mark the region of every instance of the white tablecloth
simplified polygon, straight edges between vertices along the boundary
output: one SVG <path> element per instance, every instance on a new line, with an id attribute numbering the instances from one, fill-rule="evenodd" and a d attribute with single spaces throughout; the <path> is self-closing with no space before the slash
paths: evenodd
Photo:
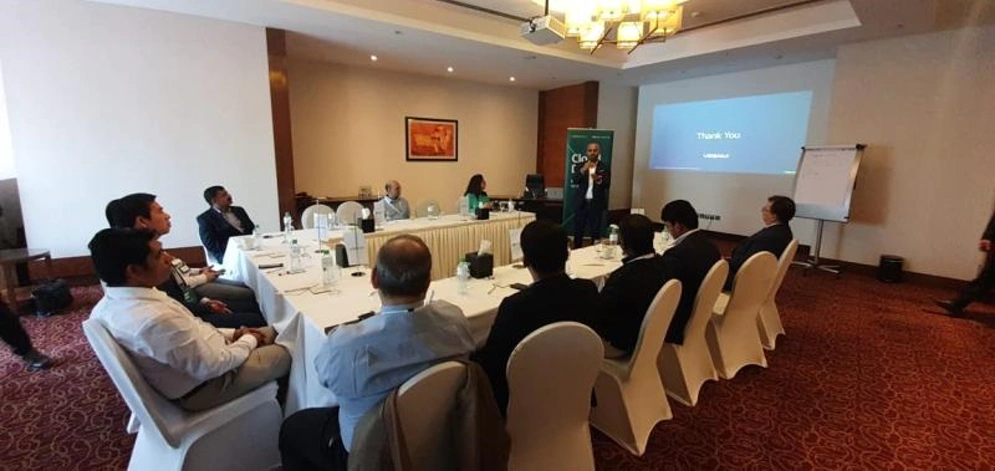
<path id="1" fill-rule="evenodd" d="M 423 239 L 432 252 L 433 258 L 432 280 L 454 276 L 457 263 L 468 253 L 477 251 L 481 240 L 488 240 L 492 242 L 495 267 L 512 262 L 510 249 L 509 230 L 522 228 L 536 219 L 533 213 L 517 211 L 513 212 L 493 212 L 488 220 L 471 220 L 458 215 L 447 215 L 437 219 L 420 218 L 390 222 L 376 232 L 365 234 L 368 258 L 372 264 L 380 248 L 393 237 L 402 234 L 413 234 Z M 283 234 L 268 234 L 263 246 L 268 251 L 286 252 Z M 293 231 L 293 237 L 303 244 L 316 245 L 318 235 L 316 229 Z M 231 261 L 226 252 L 225 267 L 234 279 L 239 279 L 242 267 L 239 262 Z M 345 234 L 342 230 L 331 230 L 325 238 L 340 242 Z M 228 245 L 228 250 L 237 250 L 245 237 L 232 238 L 236 242 Z M 273 260 L 278 263 L 284 260 Z"/>
<path id="2" fill-rule="evenodd" d="M 298 274 L 286 274 L 282 268 L 265 270 L 258 266 L 285 261 L 282 238 L 264 239 L 263 247 L 254 251 L 241 251 L 236 244 L 230 244 L 225 256 L 225 267 L 238 274 L 236 278 L 254 290 L 267 321 L 280 333 L 276 341 L 286 347 L 293 357 L 286 410 L 287 415 L 302 408 L 328 406 L 336 403 L 333 394 L 320 385 L 313 364 L 329 328 L 358 319 L 359 315 L 379 308 L 380 301 L 369 281 L 369 269 L 363 271 L 363 276 L 351 276 L 360 270 L 356 268 L 345 269 L 336 293 L 313 294 L 303 289 L 317 284 L 320 278 L 319 257 L 313 253 L 317 248 L 316 238 L 304 243 L 305 252 L 311 254 L 304 261 L 306 272 Z M 493 279 L 469 281 L 468 295 L 458 295 L 458 281 L 453 277 L 433 281 L 428 296 L 432 299 L 443 299 L 460 307 L 468 318 L 473 336 L 479 346 L 485 341 L 501 300 L 516 291 L 506 286 L 515 283 L 531 283 L 531 277 L 527 269 L 510 265 L 495 267 Z M 619 256 L 606 260 L 601 258 L 599 246 L 572 251 L 567 271 L 573 276 L 593 280 L 601 286 L 606 276 L 621 265 Z"/>

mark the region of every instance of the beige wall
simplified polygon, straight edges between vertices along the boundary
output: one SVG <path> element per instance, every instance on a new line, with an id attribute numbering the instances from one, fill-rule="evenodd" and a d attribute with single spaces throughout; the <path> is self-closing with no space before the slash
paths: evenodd
<path id="1" fill-rule="evenodd" d="M 968 280 L 975 275 L 980 256 L 974 248 L 993 209 L 995 165 L 995 26 L 860 43 L 841 47 L 838 52 L 828 135 L 832 143 L 862 142 L 868 144 L 853 199 L 852 221 L 844 226 L 828 225 L 823 254 L 861 263 L 876 264 L 881 253 L 891 253 L 906 257 L 908 270 Z"/>
<path id="2" fill-rule="evenodd" d="M 360 185 L 372 185 L 376 192 L 389 177 L 401 181 L 404 195 L 413 206 L 427 198 L 437 199 L 448 213 L 456 210 L 456 199 L 463 191 L 470 176 L 476 173 L 484 174 L 491 195 L 522 194 L 526 174 L 536 171 L 538 91 L 511 86 L 496 86 L 301 60 L 291 60 L 289 69 L 296 189 L 323 196 L 344 196 L 357 194 Z M 455 163 L 414 163 L 405 161 L 405 115 L 459 120 L 459 161 Z"/>
<path id="3" fill-rule="evenodd" d="M 153 193 L 172 216 L 172 231 L 163 241 L 168 247 L 200 246 L 196 216 L 208 207 L 201 196 L 204 188 L 214 184 L 224 184 L 264 230 L 277 230 L 278 212 L 265 35 L 263 27 L 91 2 L 0 0 L 0 56 L 17 177 L 28 245 L 50 249 L 55 258 L 88 255 L 87 241 L 107 224 L 103 212 L 108 201 L 136 191 Z"/>
<path id="4" fill-rule="evenodd" d="M 637 87 L 618 85 L 602 82 L 599 86 L 597 129 L 615 130 L 614 137 L 612 159 L 612 170 L 613 182 L 610 190 L 609 201 L 609 209 L 623 209 L 632 207 L 632 187 L 636 108 L 638 91 Z"/>

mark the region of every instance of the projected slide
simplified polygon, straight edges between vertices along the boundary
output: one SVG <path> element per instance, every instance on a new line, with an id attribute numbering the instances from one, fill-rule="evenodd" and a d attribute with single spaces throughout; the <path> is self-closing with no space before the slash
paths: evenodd
<path id="1" fill-rule="evenodd" d="M 658 105 L 654 108 L 652 129 L 650 169 L 712 172 L 775 174 L 795 174 L 802 147 L 805 143 L 812 98 L 812 91 L 803 91 L 715 100 Z"/>

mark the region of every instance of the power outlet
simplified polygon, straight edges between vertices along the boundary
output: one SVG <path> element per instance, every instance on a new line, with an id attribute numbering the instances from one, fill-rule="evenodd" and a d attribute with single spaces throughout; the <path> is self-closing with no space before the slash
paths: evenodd
<path id="1" fill-rule="evenodd" d="M 698 217 L 701 219 L 713 221 L 717 221 L 721 220 L 721 216 L 717 215 L 703 213 L 699 213 Z"/>

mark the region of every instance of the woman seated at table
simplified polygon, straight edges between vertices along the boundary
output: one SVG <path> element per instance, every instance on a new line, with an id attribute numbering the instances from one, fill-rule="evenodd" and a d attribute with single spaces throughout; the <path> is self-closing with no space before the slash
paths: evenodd
<path id="1" fill-rule="evenodd" d="M 482 174 L 475 174 L 470 179 L 464 195 L 468 201 L 470 211 L 474 211 L 480 207 L 492 209 L 492 204 L 486 192 L 486 182 Z"/>

